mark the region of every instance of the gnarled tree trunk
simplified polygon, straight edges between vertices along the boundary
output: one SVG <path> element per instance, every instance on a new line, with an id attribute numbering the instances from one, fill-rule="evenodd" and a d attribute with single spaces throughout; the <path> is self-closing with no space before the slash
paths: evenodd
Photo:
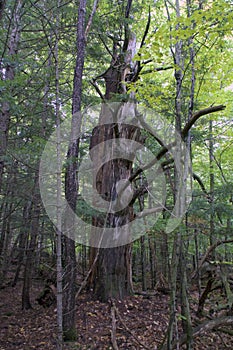
<path id="1" fill-rule="evenodd" d="M 91 248 L 90 257 L 90 266 L 91 272 L 89 282 L 89 287 L 93 288 L 95 296 L 102 301 L 106 301 L 111 298 L 123 298 L 132 293 L 131 272 L 131 243 L 126 245 L 118 246 L 111 248 Z M 119 50 L 120 42 L 113 41 L 113 54 L 111 63 L 109 68 L 102 76 L 105 80 L 105 93 L 104 98 L 106 102 L 115 100 L 117 96 L 121 96 L 124 102 L 126 90 L 125 82 L 131 80 L 135 74 L 132 70 L 132 57 L 134 53 L 136 44 L 136 40 L 135 36 L 131 34 L 126 23 L 125 28 L 125 37 L 123 45 Z M 98 163 L 98 159 L 104 159 L 104 154 L 113 154 L 113 150 L 109 146 L 108 140 L 121 143 L 123 139 L 136 141 L 141 143 L 143 142 L 140 129 L 135 126 L 124 124 L 124 119 L 119 121 L 119 112 L 121 108 L 121 103 L 116 109 L 115 113 L 117 118 L 108 124 L 108 105 L 104 103 L 102 109 L 100 116 L 100 126 L 95 127 L 92 133 L 90 150 L 99 144 L 104 145 L 98 148 L 98 153 L 92 163 Z M 104 163 L 98 172 L 95 185 L 98 193 L 104 200 L 109 202 L 109 206 L 118 197 L 117 188 L 119 182 L 128 180 L 132 174 L 133 155 L 127 159 L 119 158 L 110 160 Z M 121 210 L 115 212 L 107 211 L 104 217 L 100 215 L 92 218 L 93 226 L 102 227 L 115 228 L 114 232 L 122 234 L 121 227 L 134 219 L 133 205 L 129 204 Z M 125 17 L 128 18 L 132 1 L 128 1 L 126 9 Z M 124 235 L 130 236 L 130 232 L 125 229 Z"/>

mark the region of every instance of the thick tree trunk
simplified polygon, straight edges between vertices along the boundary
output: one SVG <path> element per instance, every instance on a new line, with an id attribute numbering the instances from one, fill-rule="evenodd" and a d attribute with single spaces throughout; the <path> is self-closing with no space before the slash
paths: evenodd
<path id="1" fill-rule="evenodd" d="M 105 301 L 112 297 L 117 298 L 122 298 L 128 295 L 132 292 L 131 284 L 131 245 L 126 245 L 114 248 L 92 248 L 90 260 L 92 271 L 90 283 L 94 290 L 96 297 L 103 301 Z M 110 203 L 116 198 L 117 194 L 116 188 L 119 181 L 130 178 L 132 171 L 132 161 L 120 158 L 111 160 L 105 163 L 99 171 L 96 180 L 96 188 L 101 197 Z M 111 124 L 106 124 L 94 129 L 91 142 L 91 148 L 101 143 L 107 145 L 106 147 L 103 147 L 97 157 L 104 157 L 105 152 L 112 152 L 108 149 L 104 149 L 109 146 L 106 141 L 113 139 L 133 139 L 140 142 L 140 133 L 138 128 L 134 126 Z M 119 234 L 121 234 L 121 226 L 128 223 L 134 219 L 133 207 L 129 205 L 122 210 L 114 213 L 107 212 L 105 217 L 99 216 L 93 217 L 93 225 L 97 227 L 106 227 L 119 228 Z M 97 261 L 93 267 L 92 265 L 96 258 L 97 253 Z M 123 232 L 129 237 L 131 232 Z"/>
<path id="2" fill-rule="evenodd" d="M 102 301 L 106 301 L 110 298 L 122 298 L 128 295 L 132 292 L 131 271 L 131 244 L 118 247 L 110 248 L 91 248 L 90 257 L 90 267 L 91 271 L 89 282 L 89 287 L 93 288 L 95 296 Z M 115 95 L 126 94 L 124 83 L 129 77 L 129 69 L 136 42 L 136 38 L 130 34 L 126 24 L 125 33 L 125 40 L 120 53 L 119 50 L 120 43 L 114 42 L 113 46 L 113 54 L 110 66 L 103 76 L 105 80 L 105 94 L 104 98 L 107 100 L 114 100 Z M 103 164 L 97 175 L 96 182 L 96 187 L 98 192 L 104 200 L 110 203 L 115 200 L 117 196 L 117 192 L 116 188 L 119 181 L 129 179 L 132 173 L 132 156 L 131 160 L 125 159 L 113 159 Z M 106 107 L 103 105 L 102 111 L 100 117 L 100 125 L 93 130 L 90 149 L 101 143 L 104 145 L 97 156 L 100 159 L 104 159 L 104 154 L 111 154 L 111 149 L 108 149 L 106 145 L 108 140 L 119 140 L 126 139 L 141 142 L 141 137 L 139 129 L 135 126 L 126 125 L 116 119 L 116 123 L 106 124 Z M 99 227 L 110 227 L 119 228 L 119 234 L 121 234 L 121 226 L 133 220 L 134 216 L 133 210 L 133 206 L 129 205 L 122 210 L 114 213 L 106 213 L 105 218 L 97 217 L 93 217 L 93 225 Z M 131 4 L 131 1 L 128 1 L 125 17 L 128 18 Z M 130 236 L 130 232 L 124 232 L 125 235 Z"/>
<path id="3" fill-rule="evenodd" d="M 94 281 L 93 279 L 95 297 L 102 301 L 106 301 L 112 298 L 122 299 L 126 296 L 131 294 L 132 290 L 131 285 L 131 245 L 128 245 L 119 247 L 106 249 L 102 248 L 99 252 L 98 259 L 94 273 Z"/>

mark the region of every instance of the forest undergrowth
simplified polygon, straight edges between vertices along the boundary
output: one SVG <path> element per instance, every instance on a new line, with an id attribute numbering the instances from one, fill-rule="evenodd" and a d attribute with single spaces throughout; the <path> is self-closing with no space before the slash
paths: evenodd
<path id="1" fill-rule="evenodd" d="M 76 303 L 76 315 L 77 341 L 65 343 L 64 350 L 80 349 L 85 350 L 106 350 L 114 349 L 113 342 L 117 345 L 119 349 L 126 350 L 148 349 L 155 350 L 159 348 L 163 342 L 168 324 L 169 316 L 169 295 L 155 290 L 142 293 L 136 293 L 122 301 L 118 300 L 103 303 L 93 300 L 92 294 L 83 291 L 79 296 Z M 34 279 L 31 294 L 32 309 L 25 311 L 21 310 L 21 297 L 22 281 L 15 287 L 6 284 L 0 291 L 0 350 L 30 350 L 34 349 L 45 350 L 56 350 L 56 302 L 49 307 L 44 307 L 38 304 L 37 299 L 45 284 L 41 279 Z M 230 329 L 219 329 L 206 332 L 194 338 L 194 350 L 204 349 L 209 350 L 233 349 L 233 325 Z M 198 300 L 198 293 L 195 285 L 191 290 L 190 294 L 192 318 L 194 329 L 199 324 L 208 319 L 214 319 L 219 316 L 214 310 L 224 299 L 219 290 L 212 293 L 206 303 L 204 310 L 205 317 L 199 318 L 196 315 Z M 177 310 L 177 326 L 180 331 L 182 319 L 179 315 L 179 310 Z"/>

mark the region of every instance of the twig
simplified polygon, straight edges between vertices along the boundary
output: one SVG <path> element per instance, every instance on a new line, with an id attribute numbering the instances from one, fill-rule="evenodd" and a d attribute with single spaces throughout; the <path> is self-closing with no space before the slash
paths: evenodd
<path id="1" fill-rule="evenodd" d="M 97 84 L 93 79 L 91 82 L 90 80 L 91 85 L 95 88 L 97 92 L 103 101 L 105 101 L 105 99 Z"/>
<path id="2" fill-rule="evenodd" d="M 115 308 L 113 305 L 111 308 L 112 327 L 111 332 L 111 340 L 113 347 L 114 350 L 119 350 L 116 339 L 116 321 L 115 312 Z"/>
<path id="3" fill-rule="evenodd" d="M 141 72 L 141 75 L 147 74 L 155 72 L 163 71 L 172 69 L 175 67 L 171 66 L 162 66 L 160 67 L 148 69 L 144 71 Z"/>

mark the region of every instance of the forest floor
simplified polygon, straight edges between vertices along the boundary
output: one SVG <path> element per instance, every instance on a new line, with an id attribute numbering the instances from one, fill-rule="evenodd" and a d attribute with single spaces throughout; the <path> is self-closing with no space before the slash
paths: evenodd
<path id="1" fill-rule="evenodd" d="M 127 298 L 123 301 L 116 301 L 114 309 L 110 304 L 93 301 L 91 295 L 86 293 L 80 295 L 77 301 L 77 330 L 78 336 L 76 342 L 64 344 L 64 350 L 72 350 L 76 349 L 89 350 L 108 350 L 113 349 L 111 338 L 112 322 L 116 319 L 116 340 L 119 350 L 131 350 L 148 349 L 153 350 L 158 349 L 164 338 L 168 323 L 169 303 L 168 296 L 158 292 L 151 296 L 135 295 Z M 8 286 L 0 291 L 0 350 L 30 350 L 34 349 L 45 350 L 56 350 L 56 309 L 55 305 L 45 308 L 39 305 L 36 300 L 43 287 L 43 282 L 38 280 L 34 280 L 31 294 L 31 298 L 33 309 L 26 311 L 22 311 L 21 306 L 22 283 L 20 281 L 15 288 Z M 218 350 L 233 349 L 233 336 L 228 335 L 221 332 L 211 332 L 195 338 L 194 349 Z M 194 301 L 192 313 L 194 316 L 195 306 Z M 195 291 L 191 299 L 195 300 Z"/>

